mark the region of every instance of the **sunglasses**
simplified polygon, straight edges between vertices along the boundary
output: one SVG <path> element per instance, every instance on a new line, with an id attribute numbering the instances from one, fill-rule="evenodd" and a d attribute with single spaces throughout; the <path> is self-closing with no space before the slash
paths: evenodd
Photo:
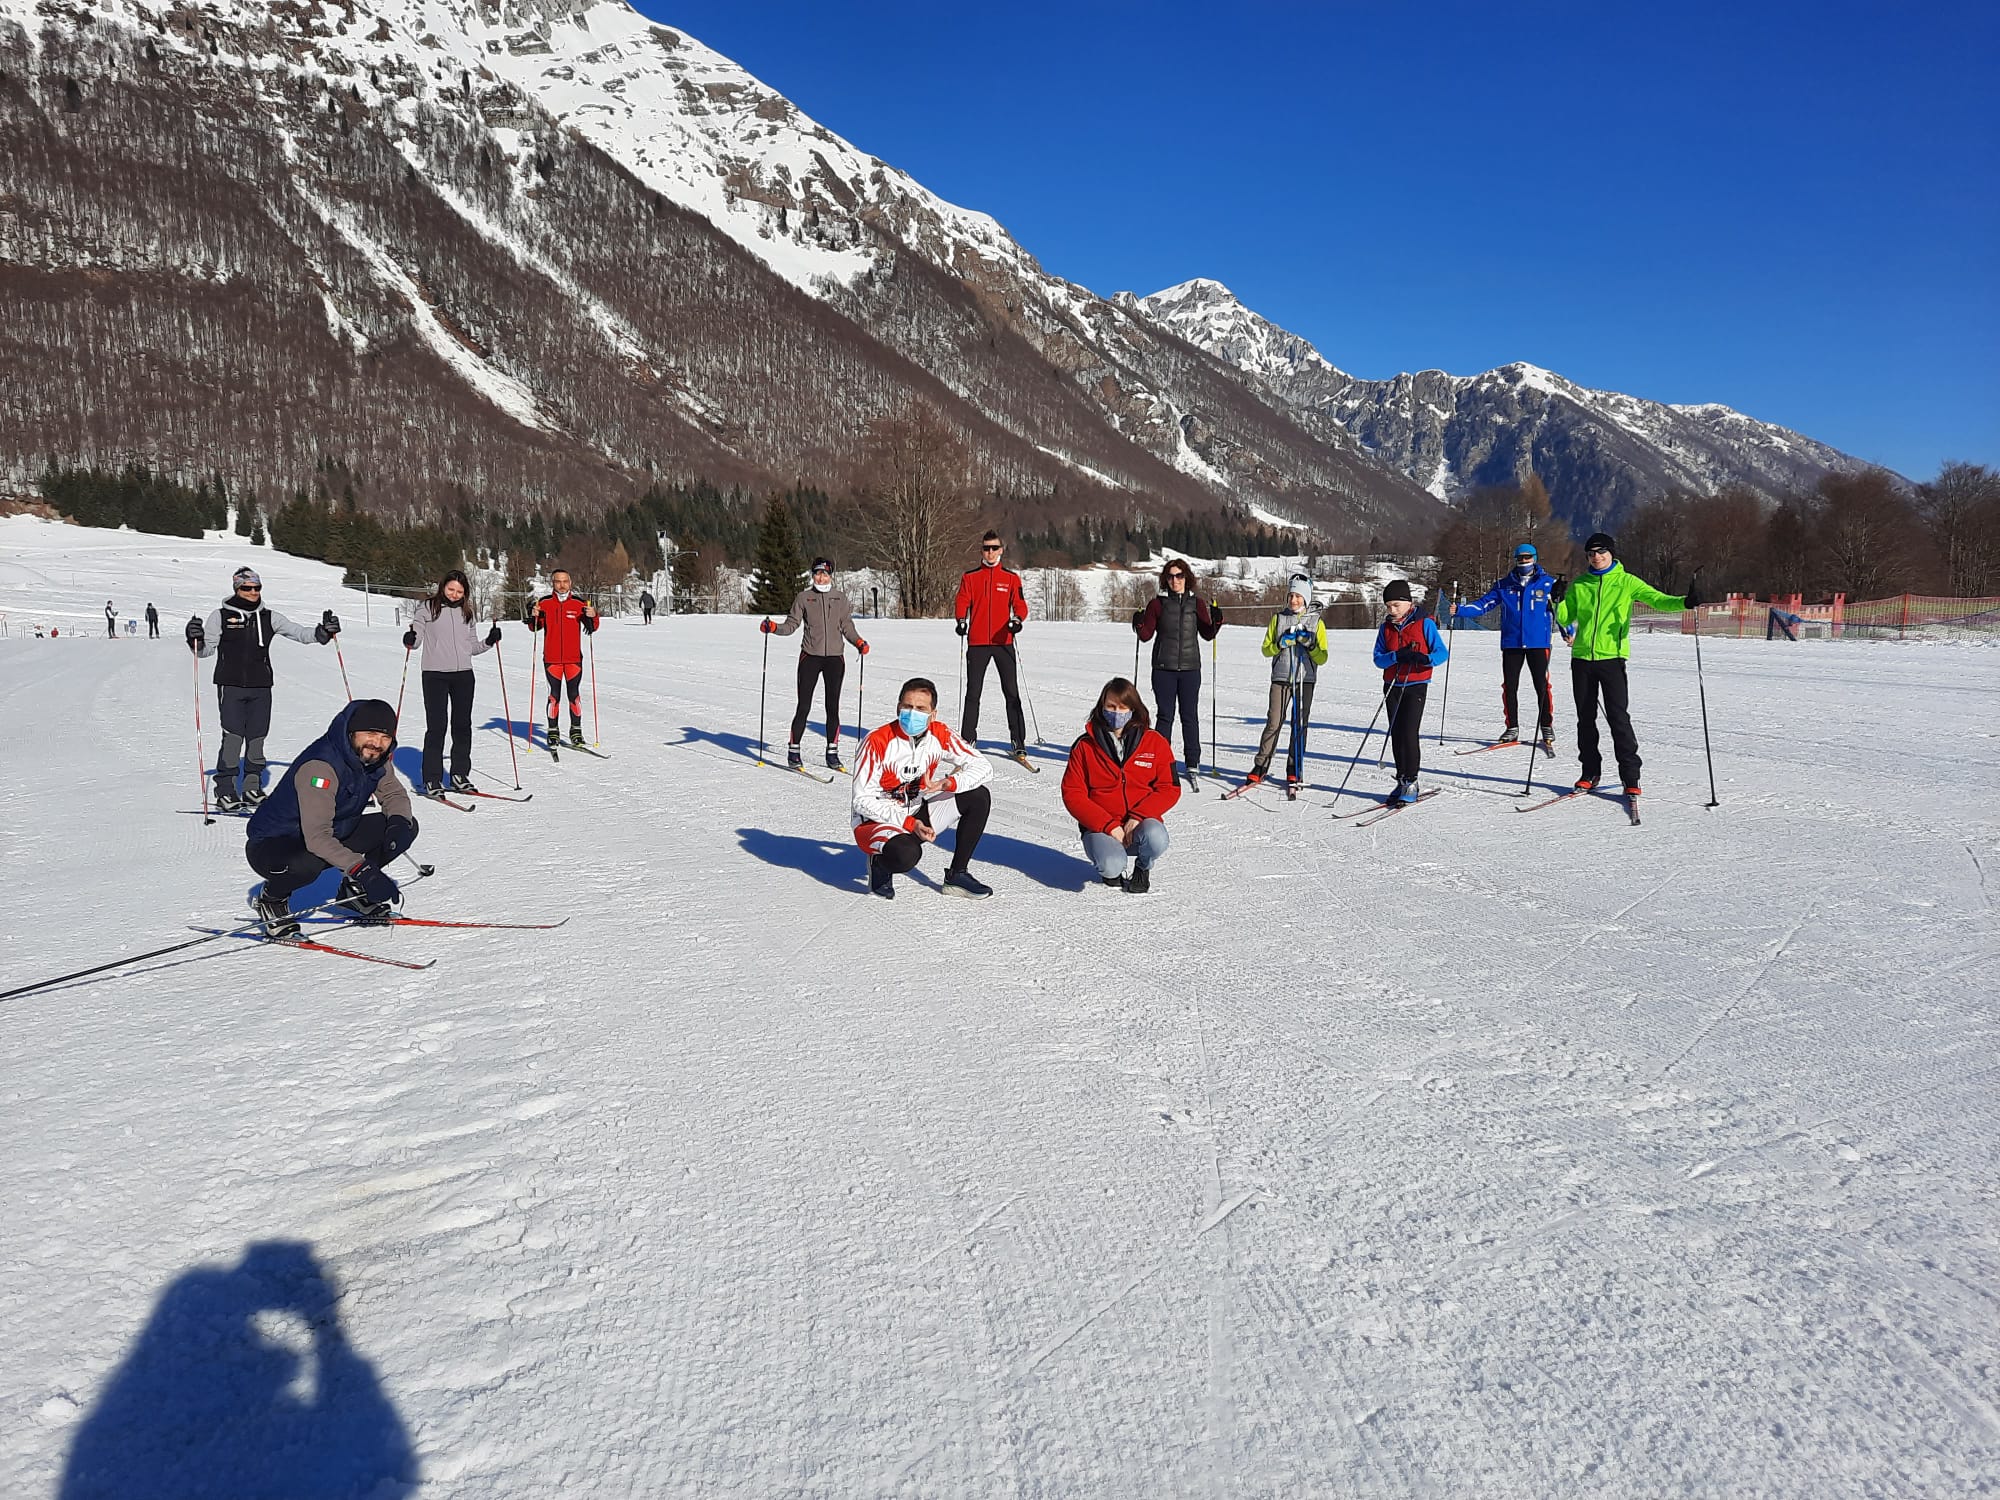
<path id="1" fill-rule="evenodd" d="M 242 593 L 261 593 L 261 585 L 238 585 L 238 591 Z"/>
<path id="2" fill-rule="evenodd" d="M 982 552 L 999 552 L 1003 550 L 1002 546 L 998 545 L 982 545 Z"/>
<path id="3" fill-rule="evenodd" d="M 1587 555 L 1611 555 L 1611 549 L 1602 547 L 1587 548 Z"/>

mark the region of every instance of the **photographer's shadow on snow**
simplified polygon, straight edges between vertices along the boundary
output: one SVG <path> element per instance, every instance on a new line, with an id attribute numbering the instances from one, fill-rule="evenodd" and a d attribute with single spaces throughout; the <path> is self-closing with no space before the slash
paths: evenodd
<path id="1" fill-rule="evenodd" d="M 743 827 L 736 830 L 742 850 L 768 864 L 802 872 L 833 889 L 865 894 L 867 864 L 861 850 L 851 841 L 835 841 L 775 833 L 764 829 Z M 1049 889 L 1083 891 L 1095 874 L 1088 862 L 1045 846 L 993 833 L 989 828 L 979 843 L 975 862 L 1012 870 Z M 954 847 L 955 831 L 949 829 L 940 835 L 936 848 L 947 855 Z M 911 878 L 923 881 L 922 864 Z"/>
<path id="2" fill-rule="evenodd" d="M 192 1269 L 172 1282 L 162 1294 L 136 1343 L 77 1432 L 63 1475 L 58 1500 L 181 1500 L 283 1496 L 288 1500 L 398 1500 L 415 1492 L 419 1468 L 407 1433 L 370 1365 L 348 1346 L 340 1324 L 337 1292 L 306 1243 L 273 1241 L 250 1244 L 236 1266 Z"/>

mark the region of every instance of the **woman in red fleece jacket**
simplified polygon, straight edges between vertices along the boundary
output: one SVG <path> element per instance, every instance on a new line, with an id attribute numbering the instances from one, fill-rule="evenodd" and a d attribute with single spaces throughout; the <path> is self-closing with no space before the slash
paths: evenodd
<path id="1" fill-rule="evenodd" d="M 1170 842 L 1161 818 L 1179 801 L 1180 789 L 1174 777 L 1171 745 L 1151 728 L 1151 719 L 1138 688 L 1122 676 L 1107 683 L 1084 733 L 1074 742 L 1062 784 L 1064 806 L 1077 819 L 1085 848 L 1104 885 L 1142 894 L 1150 889 L 1150 869 L 1165 854 Z"/>

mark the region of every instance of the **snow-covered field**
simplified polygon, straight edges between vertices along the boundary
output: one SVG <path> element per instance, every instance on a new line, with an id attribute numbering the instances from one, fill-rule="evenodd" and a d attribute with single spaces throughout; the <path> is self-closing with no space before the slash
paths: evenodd
<path id="1" fill-rule="evenodd" d="M 1184 800 L 1151 896 L 1090 890 L 1056 774 L 999 766 L 980 905 L 906 881 L 893 905 L 864 896 L 841 786 L 754 767 L 760 637 L 744 618 L 609 624 L 596 642 L 605 760 L 522 758 L 530 805 L 425 810 L 415 915 L 570 922 L 555 933 L 373 931 L 352 946 L 439 962 L 421 975 L 231 940 L 0 1006 L 0 1495 L 393 1495 L 636 1495 L 1937 1496 L 1993 1493 L 2000 1470 L 2000 1188 L 1995 1139 L 2000 653 L 1971 647 L 1705 643 L 1721 808 L 1708 812 L 1691 640 L 1640 637 L 1633 695 L 1648 768 L 1645 827 L 1595 799 L 1521 816 L 1490 790 L 1521 776 L 1520 752 L 1429 757 L 1442 797 L 1362 831 L 1325 810 L 1375 701 L 1364 636 L 1339 636 L 1318 703 L 1310 797 Z M 1 988 L 165 943 L 243 912 L 242 825 L 198 818 L 185 614 L 219 599 L 244 548 L 0 521 L 0 691 L 14 712 L 0 771 Z M 1021 638 L 1043 738 L 1066 745 L 1102 680 L 1132 667 L 1129 629 L 1049 624 Z M 403 651 L 322 566 L 259 552 L 273 606 L 305 620 L 337 607 L 354 690 L 394 698 Z M 956 642 L 946 623 L 865 622 L 871 724 L 904 676 L 927 671 L 956 703 Z M 278 642 L 277 759 L 319 732 L 344 699 L 334 652 Z M 1225 632 L 1220 668 L 1223 763 L 1240 771 L 1261 718 L 1265 671 L 1251 629 Z M 1497 639 L 1461 632 L 1449 712 L 1454 744 L 1497 723 Z M 29 608 L 92 614 L 161 604 L 167 640 L 24 639 Z M 480 664 L 478 765 L 509 773 L 491 657 Z M 790 713 L 791 648 L 771 649 L 773 739 Z M 515 718 L 527 718 L 525 636 L 504 645 Z M 1372 747 L 1352 784 L 1379 792 Z"/>

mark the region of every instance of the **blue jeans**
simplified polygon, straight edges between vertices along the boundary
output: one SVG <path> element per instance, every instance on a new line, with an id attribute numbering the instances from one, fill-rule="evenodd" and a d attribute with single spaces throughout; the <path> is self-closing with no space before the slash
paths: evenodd
<path id="1" fill-rule="evenodd" d="M 1150 869 L 1167 851 L 1171 840 L 1163 823 L 1157 819 L 1144 819 L 1139 825 L 1130 849 L 1116 837 L 1098 832 L 1086 832 L 1082 834 L 1085 851 L 1102 879 L 1115 879 L 1126 873 L 1128 863 L 1135 855 L 1139 868 Z"/>

